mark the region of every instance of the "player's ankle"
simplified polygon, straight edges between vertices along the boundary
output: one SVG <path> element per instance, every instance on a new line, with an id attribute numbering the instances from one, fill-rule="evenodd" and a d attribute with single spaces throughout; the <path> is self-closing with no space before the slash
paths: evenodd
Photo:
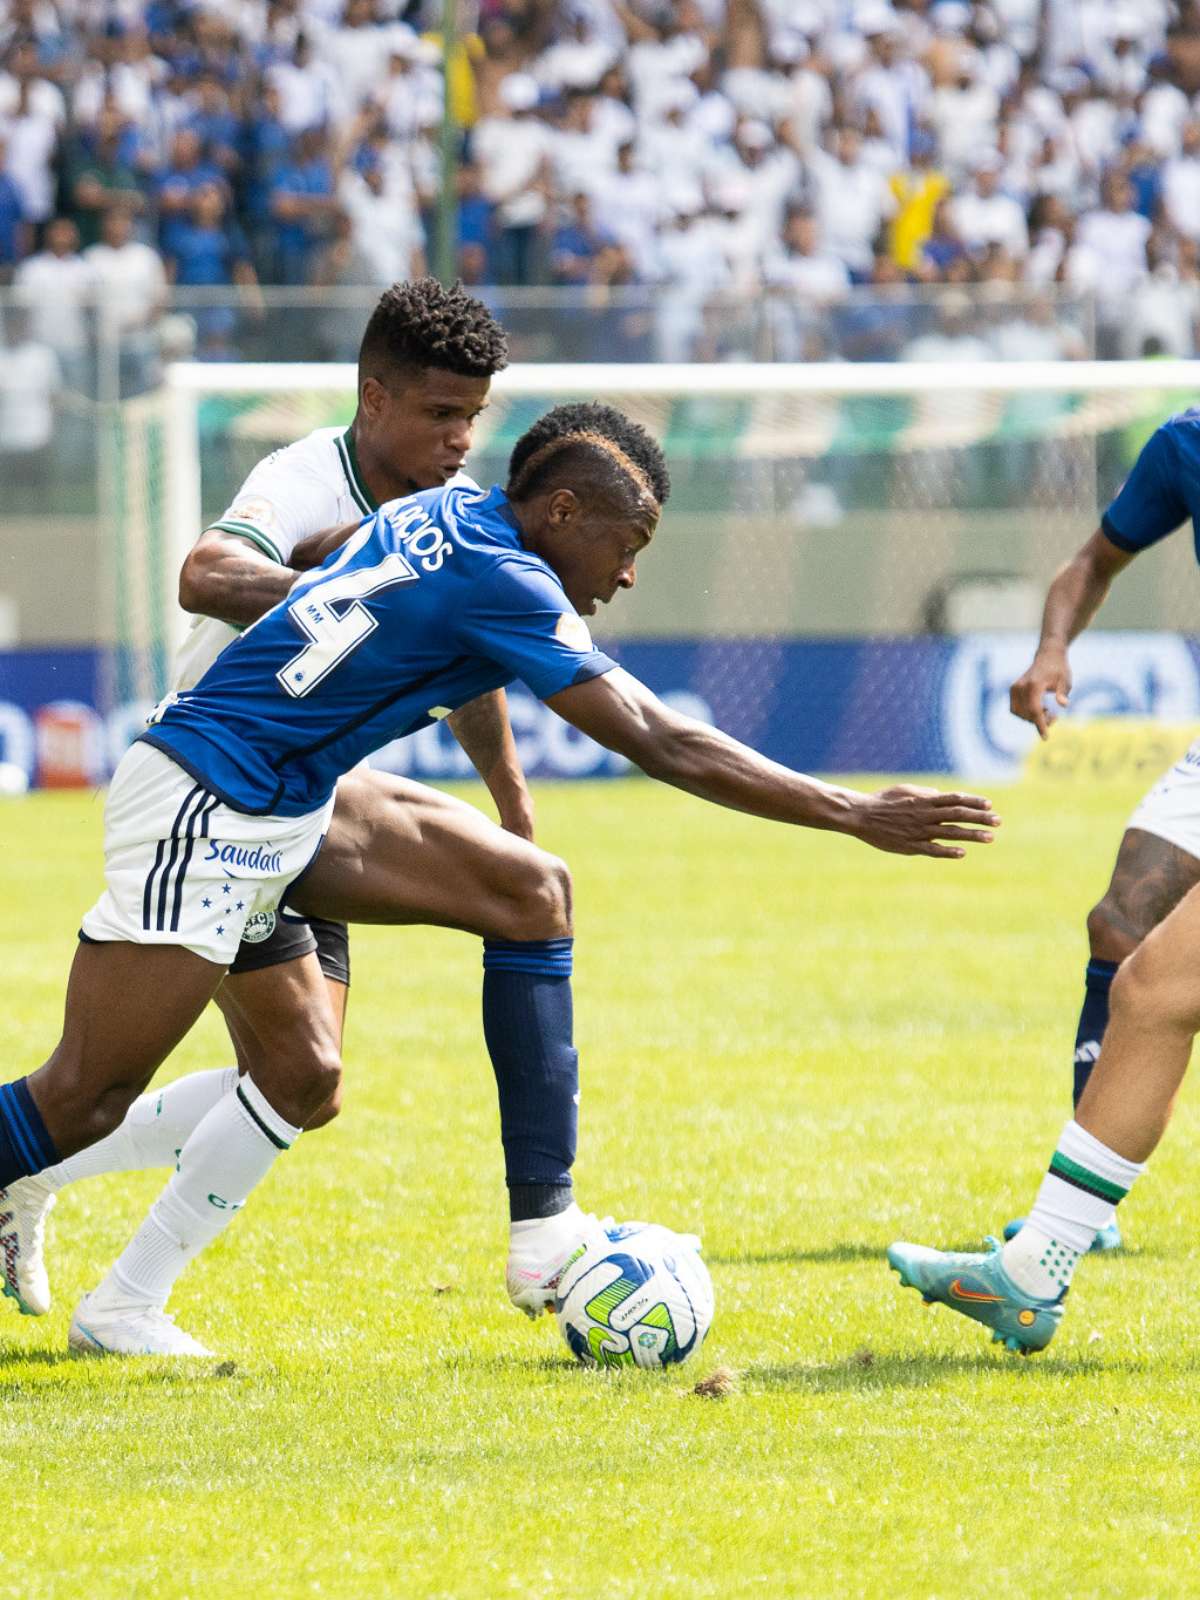
<path id="1" fill-rule="evenodd" d="M 569 1181 L 564 1184 L 518 1184 L 508 1186 L 510 1219 L 511 1224 L 533 1223 L 560 1216 L 572 1209 L 578 1210 L 574 1197 L 573 1187 Z"/>

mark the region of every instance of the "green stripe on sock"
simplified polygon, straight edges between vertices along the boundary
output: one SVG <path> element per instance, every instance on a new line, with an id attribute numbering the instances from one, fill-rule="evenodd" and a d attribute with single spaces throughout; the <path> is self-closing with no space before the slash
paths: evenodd
<path id="1" fill-rule="evenodd" d="M 1049 1166 L 1049 1172 L 1079 1186 L 1116 1205 L 1126 1196 L 1128 1190 L 1101 1177 L 1056 1151 Z"/>

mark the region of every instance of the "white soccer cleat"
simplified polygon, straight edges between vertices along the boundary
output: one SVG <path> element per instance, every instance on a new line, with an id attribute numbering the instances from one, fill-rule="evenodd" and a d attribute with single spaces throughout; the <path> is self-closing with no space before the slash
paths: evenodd
<path id="1" fill-rule="evenodd" d="M 95 1292 L 82 1297 L 73 1315 L 68 1334 L 69 1347 L 79 1353 L 130 1356 L 146 1355 L 191 1358 L 211 1357 L 215 1354 L 174 1324 L 174 1316 L 157 1307 L 128 1305 L 108 1310 L 94 1304 Z"/>
<path id="2" fill-rule="evenodd" d="M 56 1203 L 56 1193 L 37 1176 L 14 1180 L 6 1189 L 0 1189 L 0 1250 L 3 1260 L 3 1294 L 14 1300 L 22 1315 L 43 1316 L 50 1310 L 51 1296 L 44 1256 L 45 1223 L 50 1211 Z"/>
<path id="3" fill-rule="evenodd" d="M 557 1285 L 566 1268 L 592 1243 L 603 1240 L 605 1228 L 612 1226 L 612 1218 L 601 1222 L 594 1215 L 583 1213 L 575 1203 L 564 1212 L 535 1222 L 514 1224 L 506 1268 L 506 1289 L 513 1304 L 533 1321 L 553 1308 Z"/>

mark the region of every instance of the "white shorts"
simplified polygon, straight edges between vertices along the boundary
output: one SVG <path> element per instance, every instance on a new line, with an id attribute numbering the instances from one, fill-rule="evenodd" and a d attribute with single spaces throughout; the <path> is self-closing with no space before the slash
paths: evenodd
<path id="1" fill-rule="evenodd" d="M 1127 826 L 1159 836 L 1192 856 L 1200 858 L 1200 740 L 1196 740 L 1184 755 L 1150 790 L 1130 817 Z"/>
<path id="2" fill-rule="evenodd" d="M 333 805 L 332 799 L 318 811 L 296 818 L 248 815 L 229 808 L 160 751 L 145 743 L 135 743 L 119 763 L 108 793 L 105 811 L 105 891 L 82 921 L 82 933 L 89 940 L 179 945 L 223 967 L 233 962 L 249 918 L 275 910 L 285 892 L 313 860 L 323 840 Z"/>

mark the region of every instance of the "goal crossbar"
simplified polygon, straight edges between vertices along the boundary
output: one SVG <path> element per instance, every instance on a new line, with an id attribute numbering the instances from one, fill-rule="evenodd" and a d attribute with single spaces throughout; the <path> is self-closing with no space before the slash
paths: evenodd
<path id="1" fill-rule="evenodd" d="M 1200 392 L 1200 360 L 1136 362 L 1095 361 L 852 363 L 712 363 L 708 364 L 518 363 L 499 372 L 492 382 L 501 394 L 551 396 L 583 393 L 738 397 L 809 393 L 827 395 L 915 395 L 930 392 L 983 392 L 1018 394 L 1191 389 Z M 353 363 L 176 363 L 167 369 L 166 384 L 181 395 L 271 393 L 302 390 L 347 392 L 356 389 L 357 375 Z"/>

